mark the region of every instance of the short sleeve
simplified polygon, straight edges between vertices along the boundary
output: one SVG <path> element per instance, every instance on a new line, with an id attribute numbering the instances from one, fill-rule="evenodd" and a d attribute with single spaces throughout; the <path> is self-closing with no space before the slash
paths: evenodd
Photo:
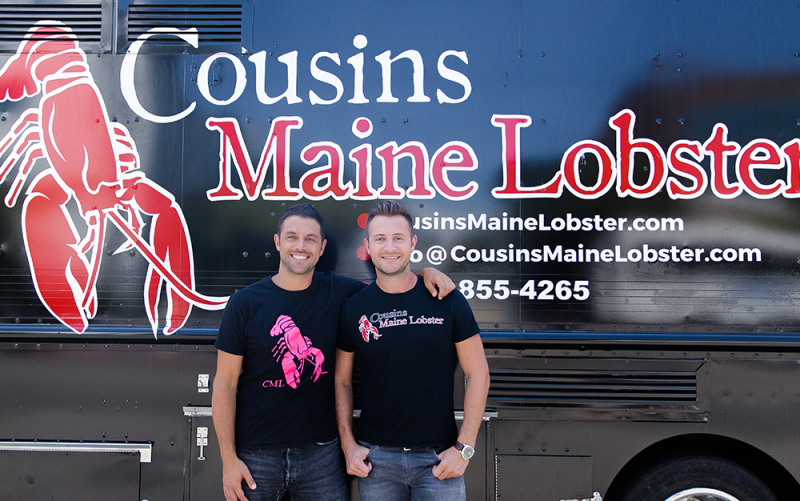
<path id="1" fill-rule="evenodd" d="M 246 338 L 245 333 L 246 319 L 237 293 L 231 296 L 225 308 L 221 319 L 219 332 L 214 346 L 219 350 L 235 355 L 244 355 L 246 350 Z"/>
<path id="2" fill-rule="evenodd" d="M 460 342 L 480 333 L 480 329 L 469 304 L 460 291 L 454 289 L 447 297 L 452 297 L 451 302 L 451 313 L 453 320 L 453 328 L 452 335 L 454 343 Z"/>

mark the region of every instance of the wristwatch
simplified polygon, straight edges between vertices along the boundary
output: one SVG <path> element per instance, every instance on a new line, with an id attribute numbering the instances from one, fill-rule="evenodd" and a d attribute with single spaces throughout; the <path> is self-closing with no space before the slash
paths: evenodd
<path id="1" fill-rule="evenodd" d="M 454 445 L 454 448 L 459 451 L 461 455 L 464 460 L 468 460 L 472 458 L 475 452 L 474 448 L 468 444 L 464 444 L 457 440 Z"/>

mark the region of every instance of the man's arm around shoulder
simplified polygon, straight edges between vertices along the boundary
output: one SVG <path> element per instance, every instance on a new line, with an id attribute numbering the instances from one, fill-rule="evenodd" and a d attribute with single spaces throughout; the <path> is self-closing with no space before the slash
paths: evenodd
<path id="1" fill-rule="evenodd" d="M 434 268 L 427 267 L 417 272 L 416 274 L 423 279 L 424 284 L 433 297 L 437 297 L 439 300 L 443 298 L 455 289 L 455 284 L 447 275 Z"/>
<path id="2" fill-rule="evenodd" d="M 223 488 L 226 501 L 248 501 L 242 488 L 242 480 L 245 480 L 250 489 L 255 489 L 256 485 L 247 466 L 236 456 L 235 443 L 235 432 L 236 398 L 239 376 L 241 372 L 243 357 L 218 350 L 217 365 L 217 370 L 214 380 L 212 398 L 212 416 L 219 444 L 221 457 L 223 465 Z"/>
<path id="3" fill-rule="evenodd" d="M 458 359 L 464 373 L 466 382 L 464 402 L 464 417 L 458 437 L 458 442 L 475 446 L 479 429 L 482 421 L 489 387 L 489 371 L 482 343 L 479 335 L 475 335 L 456 344 Z M 442 480 L 463 475 L 469 462 L 463 459 L 460 452 L 452 446 L 440 454 L 441 462 L 433 468 L 433 473 L 436 478 Z"/>

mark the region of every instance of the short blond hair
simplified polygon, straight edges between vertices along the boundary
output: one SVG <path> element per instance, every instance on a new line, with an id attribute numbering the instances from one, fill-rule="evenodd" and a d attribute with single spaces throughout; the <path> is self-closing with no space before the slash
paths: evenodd
<path id="1" fill-rule="evenodd" d="M 405 218 L 409 225 L 412 236 L 413 234 L 413 223 L 412 218 L 406 209 L 400 204 L 392 200 L 384 200 L 373 206 L 368 213 L 368 217 L 366 226 L 368 238 L 368 228 L 373 219 L 378 216 L 393 217 L 401 217 Z"/>

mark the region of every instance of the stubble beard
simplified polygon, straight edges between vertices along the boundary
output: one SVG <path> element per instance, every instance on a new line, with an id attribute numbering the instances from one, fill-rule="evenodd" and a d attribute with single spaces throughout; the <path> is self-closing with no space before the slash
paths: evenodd
<path id="1" fill-rule="evenodd" d="M 287 272 L 293 275 L 300 276 L 304 276 L 314 272 L 316 263 L 311 257 L 303 264 L 293 261 L 291 257 L 285 258 L 281 255 L 281 263 Z"/>
<path id="2" fill-rule="evenodd" d="M 376 270 L 376 274 L 380 275 L 386 279 L 392 279 L 397 278 L 402 276 L 406 273 L 409 268 L 410 264 L 410 260 L 406 261 L 404 265 L 398 269 L 394 271 L 387 271 L 373 261 L 373 266 L 374 264 Z"/>

